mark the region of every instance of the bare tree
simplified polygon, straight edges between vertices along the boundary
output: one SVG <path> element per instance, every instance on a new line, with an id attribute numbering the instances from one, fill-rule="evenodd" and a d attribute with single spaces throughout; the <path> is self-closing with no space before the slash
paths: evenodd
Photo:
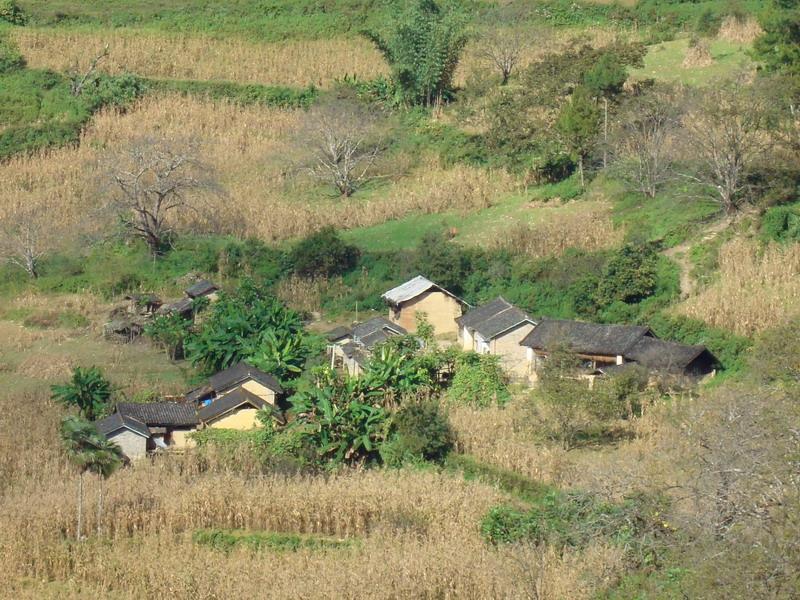
<path id="1" fill-rule="evenodd" d="M 751 190 L 749 179 L 760 159 L 764 158 L 771 146 L 771 138 L 766 127 L 765 97 L 741 85 L 729 85 L 718 88 L 706 88 L 697 93 L 690 109 L 683 121 L 688 148 L 696 168 L 692 173 L 684 173 L 688 178 L 708 187 L 711 194 L 727 213 L 734 213 L 749 197 Z"/>
<path id="2" fill-rule="evenodd" d="M 382 150 L 376 119 L 363 110 L 345 103 L 332 103 L 315 108 L 309 114 L 298 141 L 303 147 L 304 154 L 310 152 L 310 158 L 301 164 L 301 169 L 315 179 L 334 186 L 342 197 L 349 197 L 367 181 L 374 176 L 373 167 Z"/>
<path id="3" fill-rule="evenodd" d="M 0 222 L 0 255 L 4 256 L 7 260 L 23 269 L 32 278 L 38 278 L 40 261 L 52 248 L 52 242 L 58 235 L 53 229 L 59 224 L 54 222 L 46 206 L 34 203 L 27 203 L 19 199 L 8 213 L 3 216 Z"/>
<path id="4" fill-rule="evenodd" d="M 101 61 L 108 57 L 110 53 L 109 44 L 106 44 L 101 52 L 95 56 L 86 70 L 81 73 L 77 61 L 71 70 L 69 75 L 70 81 L 70 90 L 73 96 L 80 96 L 86 84 L 92 80 Z"/>
<path id="5" fill-rule="evenodd" d="M 145 241 L 152 255 L 156 257 L 163 253 L 174 230 L 171 215 L 197 210 L 206 194 L 220 194 L 222 190 L 216 181 L 214 169 L 199 159 L 197 143 L 189 141 L 169 141 L 161 139 L 143 138 L 134 142 L 125 149 L 106 158 L 104 166 L 105 180 L 110 186 L 109 206 L 117 212 L 133 235 Z"/>
<path id="6" fill-rule="evenodd" d="M 506 85 L 512 73 L 519 63 L 523 53 L 528 46 L 528 38 L 520 31 L 495 31 L 486 34 L 482 39 L 478 55 L 499 71 L 501 75 L 501 85 Z"/>
<path id="7" fill-rule="evenodd" d="M 633 98 L 621 114 L 617 145 L 617 170 L 635 189 L 650 198 L 654 198 L 661 186 L 669 180 L 672 175 L 674 152 L 674 137 L 680 123 L 680 109 L 676 98 L 672 94 L 657 92 L 640 97 Z"/>

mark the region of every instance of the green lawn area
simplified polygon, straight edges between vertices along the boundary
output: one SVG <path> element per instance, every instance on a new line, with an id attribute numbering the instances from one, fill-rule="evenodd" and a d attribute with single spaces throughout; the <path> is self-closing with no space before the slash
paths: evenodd
<path id="1" fill-rule="evenodd" d="M 544 206 L 540 204 L 532 205 L 531 201 L 539 196 L 535 193 L 526 195 L 513 195 L 499 202 L 492 207 L 465 215 L 456 211 L 435 214 L 415 215 L 370 227 L 353 229 L 342 233 L 344 238 L 364 249 L 369 251 L 410 249 L 416 246 L 427 232 L 452 228 L 456 230 L 455 241 L 470 245 L 481 245 L 487 240 L 495 239 L 505 229 L 517 223 L 524 223 L 532 225 L 543 222 L 554 215 L 570 214 L 595 208 L 602 203 L 591 201 L 580 201 L 564 203 L 555 201 Z"/>
<path id="2" fill-rule="evenodd" d="M 679 39 L 651 46 L 644 60 L 644 68 L 632 70 L 632 76 L 638 80 L 651 78 L 663 81 L 678 82 L 690 85 L 703 85 L 729 76 L 741 69 L 749 70 L 754 68 L 754 63 L 748 55 L 750 45 L 736 44 L 722 40 L 713 40 L 710 44 L 710 51 L 715 63 L 709 66 L 686 68 L 682 66 L 689 43 L 689 39 Z"/>

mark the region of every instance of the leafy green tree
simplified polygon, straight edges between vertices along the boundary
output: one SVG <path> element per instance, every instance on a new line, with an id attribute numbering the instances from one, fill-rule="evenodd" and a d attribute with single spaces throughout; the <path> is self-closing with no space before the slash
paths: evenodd
<path id="1" fill-rule="evenodd" d="M 374 31 L 365 31 L 364 35 L 376 45 L 391 67 L 393 80 L 401 95 L 399 99 L 403 104 L 419 104 L 430 106 L 451 92 L 454 73 L 468 38 L 465 28 L 465 18 L 452 2 L 442 6 L 434 0 L 413 0 L 409 2 L 396 2 L 397 10 L 393 20 L 394 28 L 388 35 Z"/>
<path id="2" fill-rule="evenodd" d="M 463 285 L 470 272 L 470 259 L 468 254 L 458 245 L 448 241 L 441 231 L 433 231 L 425 234 L 417 248 L 414 266 L 421 274 L 454 293 L 459 294 L 463 293 Z"/>
<path id="3" fill-rule="evenodd" d="M 155 342 L 163 347 L 171 360 L 176 360 L 182 357 L 184 350 L 183 345 L 186 338 L 189 334 L 192 321 L 177 313 L 172 313 L 165 315 L 158 315 L 145 327 L 145 331 Z"/>
<path id="4" fill-rule="evenodd" d="M 587 88 L 579 85 L 574 91 L 570 102 L 564 105 L 556 123 L 556 127 L 568 149 L 575 157 L 582 187 L 585 187 L 584 163 L 594 148 L 599 131 L 600 121 L 600 111 Z"/>
<path id="5" fill-rule="evenodd" d="M 479 407 L 487 407 L 494 404 L 502 405 L 509 401 L 511 397 L 508 387 L 508 378 L 501 367 L 498 355 L 482 354 L 468 352 L 458 357 L 455 364 L 455 373 L 447 396 L 452 402 Z"/>
<path id="6" fill-rule="evenodd" d="M 392 415 L 389 427 L 390 434 L 380 451 L 383 461 L 390 466 L 400 466 L 405 463 L 428 461 L 439 462 L 443 460 L 453 447 L 455 436 L 446 416 L 436 401 L 409 402 Z"/>
<path id="7" fill-rule="evenodd" d="M 210 306 L 207 316 L 196 330 L 189 335 L 185 343 L 186 353 L 191 362 L 207 372 L 217 372 L 244 360 L 253 360 L 266 368 L 273 368 L 286 378 L 294 378 L 299 372 L 301 357 L 303 362 L 313 348 L 311 341 L 305 334 L 300 316 L 269 293 L 266 287 L 260 286 L 246 279 L 234 294 L 220 294 L 220 298 Z"/>
<path id="8" fill-rule="evenodd" d="M 78 486 L 77 525 L 76 536 L 78 540 L 82 539 L 83 525 L 83 499 L 84 473 L 91 472 L 97 474 L 100 479 L 100 485 L 98 495 L 98 508 L 97 531 L 101 534 L 101 526 L 103 494 L 102 481 L 107 478 L 122 464 L 123 456 L 119 446 L 109 441 L 97 431 L 94 425 L 85 419 L 73 416 L 69 416 L 64 419 L 61 424 L 60 434 L 64 449 L 70 462 L 77 467 L 79 473 Z"/>
<path id="9" fill-rule="evenodd" d="M 607 264 L 599 281 L 596 297 L 599 305 L 606 306 L 616 301 L 621 301 L 627 303 L 636 303 L 652 295 L 657 285 L 657 266 L 658 256 L 656 244 L 626 244 L 612 256 Z"/>
<path id="10" fill-rule="evenodd" d="M 342 274 L 354 269 L 361 253 L 358 248 L 343 241 L 337 232 L 333 227 L 328 226 L 305 238 L 296 244 L 289 255 L 289 259 L 296 274 L 305 277 L 329 277 Z"/>
<path id="11" fill-rule="evenodd" d="M 94 366 L 87 368 L 76 367 L 69 383 L 51 386 L 52 398 L 57 401 L 67 406 L 75 406 L 86 419 L 93 420 L 103 415 L 108 408 L 113 392 L 112 384 L 104 377 L 101 370 Z"/>
<path id="12" fill-rule="evenodd" d="M 770 72 L 780 72 L 800 77 L 800 0 L 773 0 L 772 5 L 764 14 L 761 23 L 764 33 L 754 41 L 754 53 L 756 58 L 763 63 L 765 69 Z"/>
<path id="13" fill-rule="evenodd" d="M 601 97 L 610 98 L 620 93 L 627 78 L 627 69 L 614 54 L 608 53 L 602 55 L 595 65 L 585 73 L 583 82 L 590 94 L 596 97 Z"/>

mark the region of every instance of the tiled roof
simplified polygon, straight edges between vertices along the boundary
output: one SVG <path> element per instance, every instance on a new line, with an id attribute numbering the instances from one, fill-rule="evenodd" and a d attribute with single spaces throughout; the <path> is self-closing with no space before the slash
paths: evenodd
<path id="1" fill-rule="evenodd" d="M 388 339 L 393 336 L 407 334 L 407 330 L 401 326 L 392 322 L 381 315 L 363 323 L 354 326 L 352 332 L 353 339 L 368 349 Z"/>
<path id="2" fill-rule="evenodd" d="M 412 279 L 384 293 L 381 297 L 390 304 L 397 305 L 412 299 L 432 289 L 442 292 L 465 304 L 462 300 L 447 290 L 431 281 L 420 274 Z"/>
<path id="3" fill-rule="evenodd" d="M 249 404 L 255 408 L 261 408 L 267 404 L 264 400 L 248 391 L 243 388 L 239 387 L 215 399 L 209 404 L 198 411 L 198 416 L 200 420 L 204 422 L 218 417 L 236 408 L 245 404 Z"/>
<path id="4" fill-rule="evenodd" d="M 217 393 L 223 392 L 249 379 L 254 380 L 277 393 L 283 393 L 282 387 L 275 377 L 251 366 L 244 362 L 241 362 L 235 365 L 217 373 L 209 378 L 209 386 Z"/>
<path id="5" fill-rule="evenodd" d="M 482 306 L 475 308 L 456 320 L 459 325 L 478 332 L 483 338 L 489 340 L 525 322 L 535 324 L 534 320 L 526 313 L 506 301 L 501 296 Z"/>
<path id="6" fill-rule="evenodd" d="M 522 340 L 521 345 L 538 350 L 546 351 L 562 345 L 574 352 L 589 355 L 616 356 L 624 356 L 631 347 L 644 336 L 653 336 L 648 327 L 639 326 L 619 325 L 606 325 L 565 320 L 545 319 L 538 324 L 531 333 Z"/>
<path id="7" fill-rule="evenodd" d="M 339 326 L 325 333 L 326 339 L 330 342 L 335 342 L 350 336 L 352 335 L 352 331 L 348 328 L 341 326 Z"/>
<path id="8" fill-rule="evenodd" d="M 650 338 L 643 337 L 634 344 L 626 353 L 625 357 L 642 365 L 647 368 L 670 372 L 682 372 L 703 353 L 708 353 L 707 347 L 700 345 L 690 345 Z M 709 358 L 713 361 L 713 356 L 709 354 Z"/>
<path id="9" fill-rule="evenodd" d="M 94 423 L 95 427 L 99 433 L 107 437 L 113 433 L 123 429 L 127 429 L 143 437 L 147 438 L 151 437 L 151 433 L 147 425 L 139 420 L 118 412 L 109 416 Z"/>
<path id="10" fill-rule="evenodd" d="M 185 292 L 188 297 L 193 299 L 199 297 L 210 294 L 219 289 L 215 284 L 207 280 L 200 280 L 185 290 Z"/>
<path id="11" fill-rule="evenodd" d="M 117 412 L 122 415 L 136 419 L 149 426 L 179 426 L 183 427 L 195 425 L 197 421 L 195 407 L 191 404 L 166 401 L 161 402 L 141 403 L 117 403 Z"/>
<path id="12" fill-rule="evenodd" d="M 193 300 L 190 298 L 184 298 L 168 304 L 160 306 L 159 313 L 166 314 L 170 313 L 187 314 L 191 312 L 193 308 Z"/>

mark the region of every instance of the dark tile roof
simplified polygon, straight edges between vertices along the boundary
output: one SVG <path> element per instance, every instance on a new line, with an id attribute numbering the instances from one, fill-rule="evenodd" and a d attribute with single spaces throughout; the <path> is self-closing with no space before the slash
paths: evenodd
<path id="1" fill-rule="evenodd" d="M 190 402 L 196 403 L 214 394 L 214 390 L 208 385 L 204 385 L 188 392 L 184 395 L 185 399 Z"/>
<path id="2" fill-rule="evenodd" d="M 132 417 L 117 412 L 109 416 L 94 423 L 95 427 L 99 433 L 107 437 L 113 433 L 123 429 L 127 429 L 143 437 L 147 438 L 151 437 L 151 433 L 147 425 L 141 421 Z"/>
<path id="3" fill-rule="evenodd" d="M 626 352 L 625 357 L 650 369 L 676 373 L 683 372 L 699 357 L 705 353 L 710 362 L 714 362 L 714 358 L 704 345 L 690 345 L 644 337 L 639 340 Z"/>
<path id="4" fill-rule="evenodd" d="M 401 326 L 391 321 L 387 318 L 382 316 L 378 316 L 354 326 L 352 330 L 353 338 L 359 339 L 367 336 L 377 331 L 384 330 L 389 330 L 393 332 L 397 335 L 403 335 L 407 334 L 407 330 Z"/>
<path id="5" fill-rule="evenodd" d="M 251 366 L 244 362 L 241 362 L 235 365 L 217 373 L 209 378 L 209 385 L 215 392 L 220 393 L 230 389 L 243 382 L 249 379 L 254 380 L 277 393 L 283 393 L 282 387 L 275 377 Z"/>
<path id="6" fill-rule="evenodd" d="M 264 400 L 243 388 L 239 387 L 215 399 L 209 404 L 198 411 L 198 418 L 204 422 L 216 418 L 244 404 L 249 404 L 255 408 L 261 408 L 267 404 Z"/>
<path id="7" fill-rule="evenodd" d="M 190 298 L 195 298 L 210 294 L 220 289 L 213 283 L 207 280 L 200 280 L 185 290 L 186 295 Z"/>
<path id="8" fill-rule="evenodd" d="M 184 298 L 164 305 L 159 309 L 159 313 L 165 314 L 168 313 L 176 313 L 184 315 L 192 312 L 193 308 L 193 300 L 190 298 Z"/>
<path id="9" fill-rule="evenodd" d="M 118 414 L 140 420 L 148 426 L 176 426 L 183 427 L 197 425 L 197 420 L 195 408 L 192 404 L 166 401 L 161 402 L 141 403 L 117 403 L 117 410 Z"/>
<path id="10" fill-rule="evenodd" d="M 482 306 L 475 308 L 456 320 L 459 325 L 478 332 L 485 339 L 491 339 L 525 322 L 536 323 L 528 314 L 509 303 L 501 297 L 494 300 Z"/>
<path id="11" fill-rule="evenodd" d="M 341 349 L 345 356 L 363 367 L 369 359 L 362 348 L 362 346 L 353 342 L 352 342 L 341 345 Z"/>
<path id="12" fill-rule="evenodd" d="M 653 336 L 648 327 L 640 326 L 618 325 L 605 325 L 565 320 L 545 319 L 538 324 L 531 333 L 522 340 L 521 345 L 538 350 L 546 351 L 562 345 L 579 354 L 609 356 L 624 356 L 631 347 L 644 336 Z"/>
<path id="13" fill-rule="evenodd" d="M 352 330 L 343 326 L 339 326 L 325 333 L 326 339 L 330 342 L 335 342 L 348 337 L 352 336 Z"/>

